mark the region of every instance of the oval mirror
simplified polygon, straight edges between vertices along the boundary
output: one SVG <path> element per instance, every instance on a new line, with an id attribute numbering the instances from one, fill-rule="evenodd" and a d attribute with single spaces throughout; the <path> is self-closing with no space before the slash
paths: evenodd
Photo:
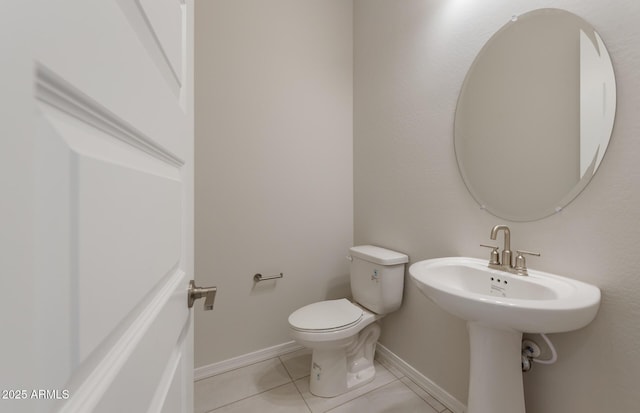
<path id="1" fill-rule="evenodd" d="M 455 118 L 455 150 L 460 172 L 470 192 L 480 205 L 496 216 L 513 221 L 531 221 L 550 215 L 566 206 L 588 183 L 600 165 L 613 129 L 616 103 L 615 77 L 609 55 L 598 33 L 580 17 L 559 9 L 539 9 L 513 18 L 488 41 L 474 61 L 465 79 L 458 101 Z"/>

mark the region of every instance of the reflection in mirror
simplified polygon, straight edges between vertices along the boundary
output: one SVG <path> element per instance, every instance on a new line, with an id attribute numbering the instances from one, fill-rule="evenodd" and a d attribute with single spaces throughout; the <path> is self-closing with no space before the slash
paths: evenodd
<path id="1" fill-rule="evenodd" d="M 539 9 L 512 19 L 487 42 L 474 61 L 463 84 L 456 111 L 455 126 L 455 149 L 459 167 L 465 183 L 476 200 L 490 212 L 502 218 L 517 221 L 530 221 L 550 215 L 567 205 L 587 184 L 601 163 L 610 138 L 614 122 L 616 99 L 615 79 L 610 58 L 601 38 L 589 24 L 571 13 L 556 9 Z"/>
<path id="2" fill-rule="evenodd" d="M 616 90 L 613 69 L 608 53 L 599 35 L 593 30 L 593 40 L 582 30 L 580 30 L 580 178 L 583 179 L 588 170 L 589 176 L 595 173 L 603 157 L 608 144 L 613 127 L 615 111 Z M 609 107 L 608 102 L 613 104 L 613 108 Z"/>

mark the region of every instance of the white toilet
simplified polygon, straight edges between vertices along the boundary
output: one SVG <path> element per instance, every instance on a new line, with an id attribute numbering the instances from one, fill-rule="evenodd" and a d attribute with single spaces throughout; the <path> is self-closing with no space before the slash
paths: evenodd
<path id="1" fill-rule="evenodd" d="M 353 303 L 346 299 L 331 300 L 313 303 L 294 311 L 289 317 L 290 335 L 295 341 L 313 350 L 310 379 L 310 392 L 316 396 L 333 397 L 374 380 L 375 370 L 373 362 L 376 344 L 380 334 L 380 326 L 375 321 L 400 307 L 402 300 L 405 263 L 409 262 L 407 255 L 375 246 L 365 245 L 350 248 L 350 275 Z"/>

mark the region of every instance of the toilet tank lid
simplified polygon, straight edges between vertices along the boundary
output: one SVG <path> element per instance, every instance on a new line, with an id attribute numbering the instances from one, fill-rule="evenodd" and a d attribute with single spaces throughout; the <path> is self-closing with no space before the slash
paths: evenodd
<path id="1" fill-rule="evenodd" d="M 409 257 L 405 254 L 372 245 L 364 245 L 362 246 L 355 246 L 349 249 L 352 256 L 371 262 L 382 265 L 394 265 L 408 263 Z"/>

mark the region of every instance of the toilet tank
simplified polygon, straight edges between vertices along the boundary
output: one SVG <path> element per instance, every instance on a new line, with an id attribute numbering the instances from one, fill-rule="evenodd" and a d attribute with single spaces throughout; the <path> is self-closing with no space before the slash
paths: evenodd
<path id="1" fill-rule="evenodd" d="M 350 280 L 352 293 L 354 301 L 377 314 L 385 314 L 395 311 L 401 306 L 404 282 L 404 273 L 405 265 L 408 261 L 408 256 L 398 252 L 370 245 L 350 247 Z"/>

